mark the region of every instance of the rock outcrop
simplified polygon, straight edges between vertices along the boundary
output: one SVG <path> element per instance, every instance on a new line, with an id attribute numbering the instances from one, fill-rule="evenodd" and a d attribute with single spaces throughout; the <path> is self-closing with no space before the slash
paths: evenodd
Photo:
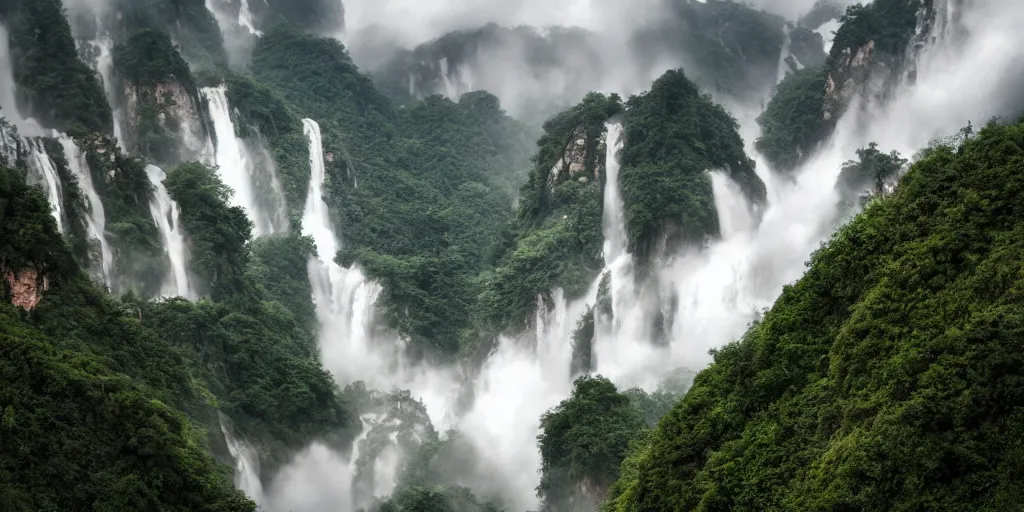
<path id="1" fill-rule="evenodd" d="M 11 301 L 14 305 L 21 307 L 27 311 L 32 311 L 42 299 L 44 291 L 49 289 L 48 279 L 38 271 L 32 268 L 23 269 L 17 272 L 7 268 L 2 271 L 10 291 Z"/>
<path id="2" fill-rule="evenodd" d="M 176 163 L 197 160 L 207 164 L 213 164 L 213 148 L 199 98 L 180 83 L 161 83 L 153 87 L 126 85 L 125 90 L 125 137 L 136 144 L 140 143 L 139 139 L 143 133 L 154 128 L 142 126 L 143 123 L 152 122 L 151 113 L 147 109 L 156 109 L 156 119 L 159 129 L 179 143 L 177 154 L 164 155 L 162 159 L 171 160 L 163 163 Z"/>
<path id="3" fill-rule="evenodd" d="M 603 133 L 595 139 L 589 138 L 585 127 L 581 125 L 576 128 L 567 142 L 561 157 L 552 168 L 548 181 L 549 187 L 553 188 L 558 184 L 571 179 L 586 183 L 592 179 L 599 184 L 603 170 L 603 163 L 600 158 L 605 154 L 606 134 Z"/>

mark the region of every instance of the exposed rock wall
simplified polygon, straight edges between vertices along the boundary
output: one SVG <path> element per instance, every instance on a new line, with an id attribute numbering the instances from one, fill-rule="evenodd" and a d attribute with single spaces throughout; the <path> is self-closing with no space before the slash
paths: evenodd
<path id="1" fill-rule="evenodd" d="M 153 87 L 142 87 L 131 85 L 125 86 L 125 138 L 134 145 L 140 145 L 142 134 L 153 127 L 143 127 L 142 123 L 151 122 L 149 108 L 156 108 L 156 121 L 163 132 L 177 140 L 179 144 L 176 153 L 163 156 L 169 161 L 163 163 L 174 163 L 197 160 L 207 164 L 213 164 L 213 147 L 199 98 L 180 83 L 161 83 Z"/>
<path id="2" fill-rule="evenodd" d="M 4 277 L 10 291 L 11 300 L 14 305 L 21 307 L 27 311 L 32 311 L 39 303 L 42 300 L 43 292 L 49 289 L 49 283 L 47 278 L 34 269 L 30 268 L 20 270 L 17 273 L 7 267 L 3 271 Z"/>

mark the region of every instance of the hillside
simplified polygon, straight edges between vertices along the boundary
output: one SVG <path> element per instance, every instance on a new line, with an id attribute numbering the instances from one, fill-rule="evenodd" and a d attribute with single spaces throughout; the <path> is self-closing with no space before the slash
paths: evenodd
<path id="1" fill-rule="evenodd" d="M 903 179 L 894 195 L 872 202 L 865 212 L 840 230 L 811 258 L 805 277 L 785 290 L 777 302 L 742 339 L 716 351 L 714 364 L 698 375 L 691 390 L 661 421 L 650 439 L 634 446 L 605 510 L 1006 510 L 1014 508 L 1024 495 L 1018 482 L 1022 404 L 1021 356 L 1013 347 L 1024 328 L 1020 288 L 1024 276 L 1018 255 L 1024 236 L 1019 196 L 1024 186 L 1024 124 L 988 126 L 961 146 L 931 146 Z"/>
<path id="2" fill-rule="evenodd" d="M 1022 193 L 1024 52 L 1013 44 L 1024 9 L 994 0 L 910 0 L 771 2 L 648 0 L 578 9 L 555 2 L 407 2 L 391 0 L 0 0 L 0 510 L 181 510 L 294 512 L 560 512 L 705 510 L 1013 510 L 1024 498 L 1019 469 L 1024 425 L 1020 368 Z"/>

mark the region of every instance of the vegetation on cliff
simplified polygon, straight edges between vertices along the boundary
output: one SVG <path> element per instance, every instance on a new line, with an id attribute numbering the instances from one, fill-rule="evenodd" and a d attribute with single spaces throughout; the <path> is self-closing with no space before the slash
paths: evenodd
<path id="1" fill-rule="evenodd" d="M 60 128 L 75 136 L 91 132 L 112 133 L 111 109 L 106 99 L 101 81 L 96 73 L 79 60 L 74 39 L 60 0 L 10 0 L 0 4 L 0 13 L 10 31 L 11 62 L 21 113 L 26 117 L 34 117 L 45 125 Z"/>
<path id="2" fill-rule="evenodd" d="M 739 341 L 717 350 L 714 364 L 698 376 L 692 389 L 663 420 L 652 436 L 627 459 L 606 510 L 700 509 L 705 510 L 941 509 L 1005 510 L 1024 499 L 1018 460 L 1022 450 L 1022 355 L 1012 347 L 1024 332 L 1020 293 L 1022 269 L 1017 255 L 1024 242 L 1019 198 L 1024 180 L 1015 170 L 1024 157 L 1024 125 L 991 126 L 958 148 L 940 145 L 927 150 L 890 197 L 875 202 L 812 257 L 806 276 L 785 290 L 772 309 Z"/>
<path id="3" fill-rule="evenodd" d="M 719 236 L 719 229 L 710 180 L 704 171 L 724 169 L 754 203 L 764 202 L 766 187 L 754 171 L 754 163 L 744 152 L 736 120 L 685 76 L 682 70 L 668 72 L 656 80 L 649 91 L 629 98 L 625 120 L 625 145 L 622 153 L 621 190 L 624 201 L 630 252 L 643 261 L 654 256 L 654 249 L 664 239 L 670 249 L 684 243 L 700 243 L 707 237 Z"/>
<path id="4" fill-rule="evenodd" d="M 769 102 L 757 121 L 762 131 L 755 144 L 756 149 L 772 164 L 773 169 L 779 172 L 789 172 L 795 169 L 809 157 L 828 136 L 830 132 L 829 124 L 825 118 L 824 108 L 827 74 L 826 67 L 809 67 L 790 74 L 777 85 Z"/>
<path id="5" fill-rule="evenodd" d="M 26 186 L 22 174 L 5 168 L 0 169 L 0 267 L 18 274 L 39 273 L 34 285 L 47 297 L 30 315 L 10 303 L 12 289 L 4 281 L 4 299 L 0 304 L 0 486 L 0 496 L 7 510 L 70 510 L 87 506 L 115 510 L 152 509 L 190 511 L 254 511 L 255 505 L 232 487 L 225 470 L 205 450 L 202 431 L 182 410 L 199 419 L 209 407 L 209 396 L 182 353 L 140 322 L 137 310 L 95 288 L 80 270 L 55 225 L 47 200 L 39 188 Z"/>
<path id="6" fill-rule="evenodd" d="M 342 444 L 351 439 L 355 416 L 334 382 L 318 360 L 314 306 L 306 272 L 306 262 L 313 254 L 312 240 L 293 234 L 251 241 L 251 224 L 241 208 L 227 206 L 228 191 L 213 170 L 195 162 L 173 170 L 165 181 L 169 192 L 180 206 L 183 226 L 190 235 L 192 274 L 208 285 L 204 292 L 212 299 L 192 302 L 182 299 L 140 305 L 146 312 L 144 321 L 193 354 L 221 408 L 249 438 L 259 440 L 268 472 L 285 461 L 288 454 L 318 437 Z"/>

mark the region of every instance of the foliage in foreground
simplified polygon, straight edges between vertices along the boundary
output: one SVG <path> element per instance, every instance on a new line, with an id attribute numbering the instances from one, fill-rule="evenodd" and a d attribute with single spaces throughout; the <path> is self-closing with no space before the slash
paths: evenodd
<path id="1" fill-rule="evenodd" d="M 181 353 L 143 326 L 130 308 L 98 291 L 80 271 L 57 228 L 42 190 L 26 186 L 20 173 L 0 167 L 0 267 L 20 274 L 33 269 L 45 277 L 49 287 L 42 304 L 30 314 L 11 304 L 10 290 L 5 281 L 0 310 L 0 502 L 5 510 L 143 510 L 239 512 L 256 510 L 254 504 L 233 488 L 228 473 L 207 453 L 202 432 L 177 406 L 200 418 L 207 406 L 203 387 L 190 375 Z"/>
<path id="2" fill-rule="evenodd" d="M 1024 332 L 1023 299 L 1024 207 L 1018 199 L 1024 191 L 1024 124 L 988 127 L 960 148 L 934 146 L 914 165 L 891 197 L 876 201 L 813 256 L 806 276 L 785 290 L 773 308 L 741 340 L 718 350 L 713 365 L 698 376 L 692 389 L 662 421 L 647 443 L 639 444 L 626 461 L 606 511 L 666 510 L 1010 510 L 1024 501 L 1024 436 L 1024 353 L 1017 349 Z"/>

